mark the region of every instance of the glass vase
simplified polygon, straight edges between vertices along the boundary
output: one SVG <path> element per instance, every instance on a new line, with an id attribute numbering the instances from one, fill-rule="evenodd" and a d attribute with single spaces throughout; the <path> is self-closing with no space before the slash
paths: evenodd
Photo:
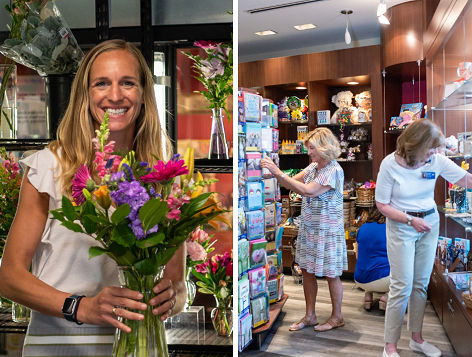
<path id="1" fill-rule="evenodd" d="M 227 144 L 223 122 L 223 108 L 212 108 L 212 124 L 209 150 L 208 159 L 229 159 L 228 142 Z"/>
<path id="2" fill-rule="evenodd" d="M 121 321 L 132 329 L 131 333 L 126 333 L 118 329 L 116 330 L 112 356 L 117 357 L 168 357 L 168 352 L 164 324 L 160 317 L 152 314 L 152 309 L 149 305 L 149 300 L 153 298 L 155 295 L 152 289 L 161 279 L 164 271 L 164 267 L 159 267 L 158 271 L 154 274 L 148 275 L 144 275 L 138 272 L 132 267 L 119 267 L 119 278 L 121 286 L 140 292 L 144 295 L 143 302 L 148 305 L 147 311 L 136 310 L 134 311 L 144 315 L 144 319 L 139 321 L 120 318 Z"/>
<path id="3" fill-rule="evenodd" d="M 232 295 L 227 297 L 228 298 L 220 299 L 215 296 L 216 304 L 217 305 L 211 312 L 211 320 L 214 328 L 216 332 L 219 336 L 224 336 L 228 337 L 231 335 L 233 326 L 232 322 L 233 314 L 231 306 Z"/>
<path id="4" fill-rule="evenodd" d="M 190 278 L 191 272 L 191 268 L 187 268 L 186 279 L 185 283 L 186 285 L 187 292 L 187 296 L 185 304 L 184 309 L 187 310 L 192 306 L 197 290 L 195 282 Z"/>
<path id="5" fill-rule="evenodd" d="M 17 66 L 13 63 L 11 64 L 0 64 L 0 138 L 10 139 L 12 138 L 16 138 L 17 122 Z"/>
<path id="6" fill-rule="evenodd" d="M 14 322 L 21 323 L 29 323 L 30 316 L 31 310 L 28 308 L 22 305 L 15 302 L 13 302 L 12 305 L 12 319 Z"/>

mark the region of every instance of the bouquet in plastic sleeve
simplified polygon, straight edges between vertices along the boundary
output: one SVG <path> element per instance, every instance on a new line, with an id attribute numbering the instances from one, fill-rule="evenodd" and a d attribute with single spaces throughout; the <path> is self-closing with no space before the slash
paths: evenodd
<path id="1" fill-rule="evenodd" d="M 12 23 L 9 27 L 10 35 L 0 47 L 0 53 L 12 60 L 35 70 L 42 76 L 53 74 L 64 74 L 75 73 L 83 54 L 74 37 L 54 1 L 48 0 L 14 0 L 11 6 L 5 6 L 12 19 Z"/>

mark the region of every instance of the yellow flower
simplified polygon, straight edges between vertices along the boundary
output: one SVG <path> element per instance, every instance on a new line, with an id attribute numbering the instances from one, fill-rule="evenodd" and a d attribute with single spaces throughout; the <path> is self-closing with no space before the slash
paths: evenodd
<path id="1" fill-rule="evenodd" d="M 97 201 L 102 208 L 107 209 L 110 207 L 111 203 L 111 199 L 106 185 L 102 185 L 104 186 L 100 186 L 100 188 L 95 191 L 94 192 L 95 198 L 96 196 Z"/>

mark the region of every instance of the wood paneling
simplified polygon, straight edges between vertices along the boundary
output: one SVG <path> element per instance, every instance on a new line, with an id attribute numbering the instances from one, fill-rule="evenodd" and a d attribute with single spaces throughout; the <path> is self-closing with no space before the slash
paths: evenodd
<path id="1" fill-rule="evenodd" d="M 425 58 L 430 61 L 443 43 L 469 1 L 465 0 L 440 0 L 436 10 L 423 37 L 423 45 Z"/>
<path id="2" fill-rule="evenodd" d="M 423 44 L 422 1 L 418 0 L 400 4 L 392 7 L 388 10 L 387 15 L 390 19 L 390 26 L 381 26 L 381 41 L 383 45 L 383 59 L 384 67 L 388 67 L 400 63 L 415 61 L 423 58 Z"/>

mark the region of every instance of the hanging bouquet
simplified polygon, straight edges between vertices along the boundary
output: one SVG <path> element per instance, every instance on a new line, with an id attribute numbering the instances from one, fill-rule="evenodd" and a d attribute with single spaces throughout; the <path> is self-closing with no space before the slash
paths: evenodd
<path id="1" fill-rule="evenodd" d="M 9 27 L 10 35 L 0 47 L 0 52 L 6 57 L 16 62 L 36 70 L 41 75 L 75 73 L 83 54 L 75 39 L 55 3 L 51 0 L 14 0 L 11 6 L 5 5 L 12 19 L 12 23 Z"/>
<path id="2" fill-rule="evenodd" d="M 85 164 L 79 168 L 73 180 L 72 193 L 73 201 L 63 195 L 61 208 L 51 211 L 54 218 L 60 220 L 62 225 L 72 231 L 86 234 L 96 239 L 99 245 L 91 247 L 89 251 L 90 258 L 104 254 L 110 256 L 122 269 L 122 278 L 130 289 L 140 291 L 144 296 L 144 302 L 149 305 L 149 301 L 153 296 L 152 289 L 158 279 L 154 277 L 162 269 L 193 230 L 224 212 L 218 208 L 211 197 L 212 193 L 199 193 L 201 188 L 213 182 L 201 180 L 192 184 L 193 163 L 190 151 L 186 153 L 187 163 L 177 155 L 167 162 L 159 161 L 151 168 L 148 163 L 137 161 L 132 151 L 121 157 L 113 153 L 114 141 L 107 142 L 109 134 L 107 112 L 94 140 L 95 152 L 94 168 L 92 172 Z M 144 321 L 124 321 L 133 331 L 129 334 L 117 331 L 114 348 L 114 356 L 124 356 L 134 351 L 137 356 L 147 356 L 147 349 L 143 350 L 150 336 L 155 339 L 160 356 L 167 356 L 167 348 L 163 323 L 158 316 L 154 316 L 149 308 L 144 313 Z M 96 174 L 101 179 L 98 185 L 92 177 Z M 173 182 L 180 175 L 180 183 Z"/>
<path id="3" fill-rule="evenodd" d="M 220 334 L 230 336 L 232 329 L 232 313 L 231 308 L 233 288 L 233 260 L 232 253 L 226 252 L 221 255 L 213 255 L 210 259 L 206 259 L 203 263 L 196 265 L 192 272 L 197 279 L 198 292 L 215 296 L 217 306 L 212 312 L 212 321 L 216 331 Z"/>
<path id="4" fill-rule="evenodd" d="M 233 58 L 232 43 L 218 43 L 210 41 L 196 41 L 193 45 L 205 50 L 206 58 L 186 52 L 184 53 L 195 62 L 193 67 L 197 75 L 194 77 L 204 85 L 205 90 L 199 91 L 210 103 L 208 108 L 223 108 L 230 120 L 230 116 L 226 106 L 227 98 L 232 95 L 233 89 Z"/>

